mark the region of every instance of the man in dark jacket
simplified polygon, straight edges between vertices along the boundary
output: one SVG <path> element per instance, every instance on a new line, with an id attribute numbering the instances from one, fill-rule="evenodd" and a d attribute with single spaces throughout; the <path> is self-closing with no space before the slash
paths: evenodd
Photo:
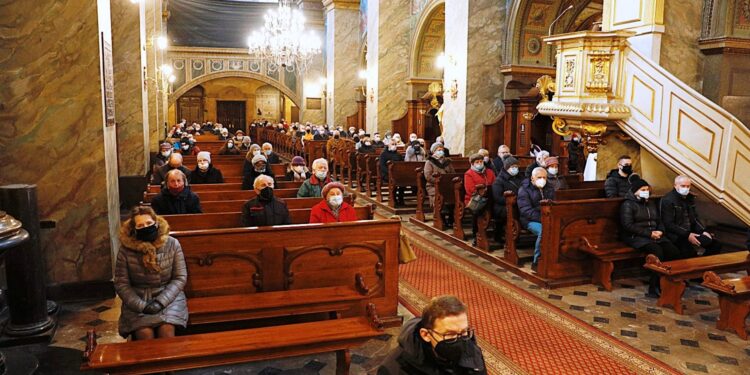
<path id="1" fill-rule="evenodd" d="M 521 226 L 534 233 L 537 237 L 532 265 L 532 268 L 535 272 L 541 253 L 542 226 L 541 221 L 541 200 L 554 200 L 555 191 L 553 187 L 547 183 L 547 171 L 542 167 L 537 167 L 532 172 L 530 179 L 524 181 L 518 192 L 518 197 L 517 201 L 519 209 Z"/>
<path id="2" fill-rule="evenodd" d="M 263 154 L 266 158 L 268 164 L 278 164 L 282 163 L 280 158 L 277 154 L 273 152 L 273 146 L 269 143 L 265 142 L 262 146 L 262 150 Z"/>
<path id="3" fill-rule="evenodd" d="M 198 213 L 202 213 L 199 197 L 190 190 L 185 174 L 178 170 L 172 170 L 167 173 L 166 180 L 166 186 L 162 187 L 161 193 L 153 198 L 151 205 L 155 212 L 160 215 L 189 214 Z"/>
<path id="4" fill-rule="evenodd" d="M 618 168 L 610 171 L 605 181 L 605 193 L 607 198 L 625 197 L 629 193 L 630 185 L 628 179 L 633 173 L 631 156 L 623 155 L 618 158 Z"/>
<path id="5" fill-rule="evenodd" d="M 169 171 L 177 169 L 187 176 L 191 174 L 190 170 L 183 166 L 183 158 L 181 154 L 177 153 L 172 153 L 169 158 L 168 163 L 159 168 L 156 172 L 152 177 L 151 184 L 156 185 L 162 184 L 165 180 L 166 176 Z"/>
<path id="6" fill-rule="evenodd" d="M 519 162 L 514 156 L 508 156 L 503 159 L 503 165 L 492 185 L 493 201 L 494 206 L 495 236 L 495 241 L 499 243 L 503 243 L 502 237 L 505 232 L 505 228 L 507 220 L 507 213 L 506 202 L 504 194 L 509 191 L 517 195 L 520 188 L 523 182 L 523 178 L 519 173 Z"/>
<path id="7" fill-rule="evenodd" d="M 258 176 L 262 175 L 266 175 L 274 179 L 274 177 L 267 163 L 267 159 L 263 155 L 259 154 L 253 157 L 250 164 L 253 166 L 253 169 L 243 173 L 242 190 L 250 190 L 253 186 L 255 180 Z"/>
<path id="8" fill-rule="evenodd" d="M 691 181 L 689 177 L 680 175 L 674 179 L 674 189 L 664 196 L 660 202 L 660 214 L 667 238 L 675 244 L 685 256 L 696 256 L 695 247 L 701 247 L 705 249 L 704 255 L 712 255 L 720 253 L 721 245 L 711 234 L 707 232 L 705 227 L 700 221 L 695 206 L 695 195 L 690 193 Z"/>
<path id="9" fill-rule="evenodd" d="M 457 298 L 453 296 L 441 296 L 432 299 L 430 303 L 423 311 L 421 318 L 414 318 L 405 323 L 398 338 L 399 346 L 388 355 L 378 369 L 377 375 L 441 375 L 445 374 L 468 375 L 487 374 L 482 352 L 476 342 L 474 331 L 469 325 L 466 306 Z"/>
<path id="10" fill-rule="evenodd" d="M 492 160 L 493 166 L 493 170 L 495 171 L 496 177 L 500 175 L 502 171 L 506 169 L 504 165 L 504 160 L 511 156 L 511 152 L 509 146 L 502 144 L 498 148 L 497 156 Z"/>
<path id="11" fill-rule="evenodd" d="M 219 184 L 224 182 L 223 175 L 220 170 L 214 167 L 211 163 L 210 153 L 206 151 L 202 151 L 197 156 L 197 164 L 195 169 L 190 173 L 189 180 L 190 184 Z"/>
<path id="12" fill-rule="evenodd" d="M 382 184 L 387 185 L 389 179 L 388 164 L 387 166 L 388 161 L 403 161 L 405 157 L 397 152 L 397 141 L 392 139 L 387 148 L 380 153 L 379 160 L 380 176 Z M 400 205 L 404 205 L 404 187 L 398 187 L 396 190 L 396 204 Z"/>
<path id="13" fill-rule="evenodd" d="M 270 176 L 261 175 L 254 180 L 254 189 L 258 195 L 254 198 L 247 201 L 243 206 L 241 220 L 243 226 L 258 226 L 287 225 L 291 224 L 289 213 L 286 203 L 275 198 L 273 194 L 274 181 Z"/>

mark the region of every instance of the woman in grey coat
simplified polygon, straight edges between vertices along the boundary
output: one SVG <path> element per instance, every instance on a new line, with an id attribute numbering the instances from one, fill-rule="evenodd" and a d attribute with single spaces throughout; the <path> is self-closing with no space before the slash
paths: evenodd
<path id="1" fill-rule="evenodd" d="M 434 207 L 435 187 L 434 185 L 435 181 L 435 174 L 455 173 L 455 169 L 451 164 L 451 160 L 446 157 L 443 144 L 439 143 L 434 143 L 431 147 L 431 155 L 427 160 L 423 169 L 423 171 L 426 181 L 426 189 L 429 197 L 430 207 Z"/>
<path id="2" fill-rule="evenodd" d="M 119 330 L 120 336 L 127 337 L 132 334 L 135 340 L 151 339 L 157 337 L 173 337 L 175 333 L 175 325 L 186 326 L 188 315 L 186 299 L 183 291 L 187 280 L 187 270 L 182 250 L 178 240 L 169 236 L 169 227 L 166 220 L 156 215 L 150 207 L 136 207 L 131 211 L 130 216 L 121 226 L 119 235 L 122 246 L 117 256 L 114 283 L 116 291 L 122 302 Z"/>

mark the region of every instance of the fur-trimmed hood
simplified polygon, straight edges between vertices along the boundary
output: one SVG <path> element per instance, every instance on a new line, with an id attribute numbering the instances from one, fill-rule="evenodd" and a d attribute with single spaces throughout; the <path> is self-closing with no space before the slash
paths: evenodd
<path id="1" fill-rule="evenodd" d="M 158 237 L 154 242 L 147 242 L 136 240 L 135 233 L 130 231 L 130 219 L 126 220 L 120 227 L 119 238 L 122 245 L 127 248 L 138 252 L 145 253 L 150 250 L 158 250 L 165 244 L 169 236 L 169 232 L 170 230 L 168 222 L 160 216 L 157 216 L 156 222 L 159 226 Z"/>

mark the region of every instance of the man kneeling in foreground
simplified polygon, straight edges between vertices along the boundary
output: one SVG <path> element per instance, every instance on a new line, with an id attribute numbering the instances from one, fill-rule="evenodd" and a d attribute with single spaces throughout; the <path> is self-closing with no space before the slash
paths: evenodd
<path id="1" fill-rule="evenodd" d="M 455 296 L 447 295 L 433 298 L 428 306 L 423 310 L 422 317 L 416 317 L 408 321 L 403 327 L 398 339 L 399 346 L 388 355 L 378 370 L 378 375 L 397 375 L 406 374 L 410 375 L 427 374 L 487 374 L 482 353 L 474 336 L 474 329 L 469 326 L 466 306 Z"/>

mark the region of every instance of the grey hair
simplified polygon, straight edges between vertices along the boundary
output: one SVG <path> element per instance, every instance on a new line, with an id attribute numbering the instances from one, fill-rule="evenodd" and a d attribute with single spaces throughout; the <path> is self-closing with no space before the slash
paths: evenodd
<path id="1" fill-rule="evenodd" d="M 537 167 L 533 169 L 531 177 L 537 177 L 543 174 L 545 176 L 547 175 L 547 171 L 545 168 L 541 167 Z"/>
<path id="2" fill-rule="evenodd" d="M 179 161 L 181 165 L 183 161 L 183 157 L 182 154 L 178 153 L 172 153 L 170 156 L 170 161 L 174 159 L 175 161 Z"/>
<path id="3" fill-rule="evenodd" d="M 272 150 L 273 148 L 272 144 L 268 143 L 270 142 L 266 142 L 262 144 L 262 147 L 266 147 L 267 146 L 271 148 Z"/>
<path id="4" fill-rule="evenodd" d="M 323 158 L 320 158 L 313 161 L 312 166 L 313 170 L 317 168 L 315 167 L 318 165 L 325 165 L 327 169 L 328 168 L 328 164 L 327 160 Z"/>
<path id="5" fill-rule="evenodd" d="M 165 182 L 169 180 L 171 176 L 172 177 L 178 176 L 178 177 L 182 178 L 183 181 L 186 187 L 187 186 L 189 185 L 187 177 L 181 170 L 177 169 L 173 169 L 169 171 L 168 171 L 166 175 Z"/>
<path id="6" fill-rule="evenodd" d="M 674 180 L 674 184 L 676 185 L 682 180 L 687 180 L 687 181 L 692 183 L 692 179 L 689 177 L 685 175 L 677 175 Z"/>
<path id="7" fill-rule="evenodd" d="M 253 184 L 254 189 L 257 189 L 260 184 L 264 181 L 268 182 L 272 182 L 271 183 L 272 186 L 274 181 L 270 176 L 261 174 L 262 175 L 257 176 L 254 181 Z"/>

